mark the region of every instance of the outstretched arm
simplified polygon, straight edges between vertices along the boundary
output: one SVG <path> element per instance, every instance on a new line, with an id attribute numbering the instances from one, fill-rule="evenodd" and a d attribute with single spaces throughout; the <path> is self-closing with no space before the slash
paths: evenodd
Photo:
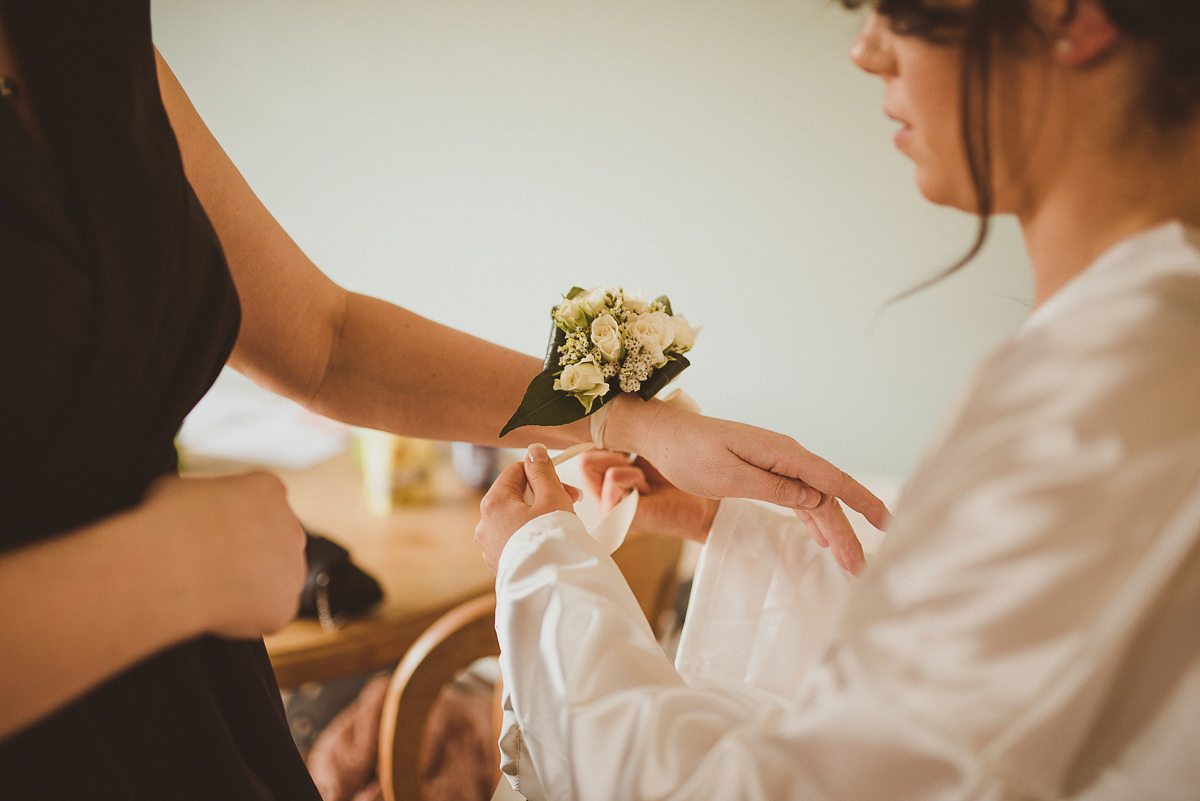
<path id="1" fill-rule="evenodd" d="M 530 379 L 540 370 L 540 361 L 442 325 L 387 302 L 343 290 L 320 271 L 265 208 L 208 129 L 164 60 L 157 56 L 162 96 L 182 153 L 186 173 L 220 238 L 242 303 L 243 319 L 230 364 L 262 385 L 322 413 L 349 423 L 424 437 L 496 444 L 496 435 L 517 406 Z M 585 423 L 538 432 L 555 447 L 564 447 L 588 438 Z M 530 433 L 518 432 L 506 439 L 522 443 Z"/>
<path id="2" fill-rule="evenodd" d="M 321 273 L 266 210 L 206 127 L 161 56 L 158 62 L 163 98 L 182 151 L 186 173 L 220 237 L 241 298 L 244 319 L 230 364 L 261 384 L 329 416 L 350 423 L 417 436 L 491 444 L 541 366 L 539 361 L 436 323 L 387 302 L 344 291 Z M 647 455 L 672 482 L 691 492 L 709 497 L 748 496 L 799 509 L 816 508 L 824 494 L 840 497 L 879 526 L 887 515 L 882 504 L 846 475 L 782 435 L 623 396 L 613 401 L 607 440 L 612 447 Z M 558 448 L 590 439 L 586 420 L 562 427 L 517 429 L 501 441 L 512 446 L 537 441 Z M 854 538 L 849 526 L 830 516 L 830 531 L 838 538 Z"/>

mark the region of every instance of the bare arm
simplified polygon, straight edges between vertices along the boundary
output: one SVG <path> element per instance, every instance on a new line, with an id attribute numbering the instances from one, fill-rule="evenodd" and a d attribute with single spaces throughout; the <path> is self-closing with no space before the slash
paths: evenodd
<path id="1" fill-rule="evenodd" d="M 161 56 L 157 57 L 162 94 L 184 158 L 185 171 L 220 236 L 243 306 L 243 322 L 230 364 L 263 385 L 327 415 L 349 423 L 418 436 L 496 444 L 498 431 L 518 404 L 530 380 L 541 370 L 539 359 L 501 347 L 434 322 L 384 301 L 345 291 L 319 271 L 261 203 L 205 125 Z M 506 442 L 523 443 L 536 439 L 558 448 L 588 439 L 587 425 L 581 424 L 553 429 L 522 429 L 506 437 Z"/>
<path id="2" fill-rule="evenodd" d="M 158 57 L 159 75 L 164 101 L 183 153 L 185 170 L 221 239 L 243 304 L 243 323 L 230 363 L 261 384 L 338 420 L 396 432 L 435 438 L 491 443 L 540 367 L 538 361 L 433 322 L 391 304 L 341 290 L 316 268 L 263 206 L 206 127 L 164 61 Z M 880 526 L 888 516 L 883 504 L 854 480 L 787 437 L 756 428 L 705 417 L 622 396 L 613 401 L 607 441 L 614 448 L 646 455 L 672 483 L 694 494 L 711 497 L 739 496 L 756 498 L 807 511 L 817 541 L 858 541 L 835 503 L 817 508 L 823 493 L 839 497 Z M 585 420 L 558 428 L 520 428 L 504 438 L 505 445 L 538 442 L 559 448 L 590 439 Z"/>
<path id="3" fill-rule="evenodd" d="M 206 632 L 235 637 L 256 637 L 283 627 L 295 614 L 304 574 L 302 529 L 286 505 L 284 487 L 274 476 L 258 473 L 217 479 L 164 478 L 152 486 L 143 502 L 129 511 L 0 556 L 0 637 L 4 650 L 0 665 L 0 740 L 43 717 L 141 659 L 171 645 Z"/>

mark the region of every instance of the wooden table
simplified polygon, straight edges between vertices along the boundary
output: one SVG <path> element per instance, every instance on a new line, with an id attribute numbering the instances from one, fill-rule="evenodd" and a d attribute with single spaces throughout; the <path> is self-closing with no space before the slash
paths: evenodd
<path id="1" fill-rule="evenodd" d="M 379 580 L 384 589 L 385 599 L 374 611 L 334 632 L 325 631 L 315 620 L 300 619 L 265 640 L 281 688 L 292 688 L 309 681 L 322 682 L 395 664 L 430 623 L 460 603 L 492 589 L 494 578 L 483 562 L 473 531 L 479 519 L 480 494 L 462 487 L 448 469 L 440 472 L 435 483 L 435 503 L 401 507 L 384 517 L 376 516 L 366 508 L 359 470 L 347 452 L 304 470 L 272 469 L 287 485 L 289 502 L 305 526 L 349 548 L 353 561 Z M 211 474 L 249 469 L 253 466 L 189 456 L 186 460 L 187 473 Z"/>

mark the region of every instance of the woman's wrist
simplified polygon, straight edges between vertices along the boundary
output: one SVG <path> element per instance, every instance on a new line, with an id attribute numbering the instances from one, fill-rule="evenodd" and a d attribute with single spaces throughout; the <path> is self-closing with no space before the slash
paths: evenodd
<path id="1" fill-rule="evenodd" d="M 111 523 L 121 534 L 125 561 L 130 574 L 139 577 L 137 581 L 158 608 L 158 613 L 151 616 L 157 639 L 167 643 L 195 636 L 207 630 L 209 621 L 199 569 L 204 560 L 185 546 L 190 538 L 173 536 L 188 521 L 172 515 L 158 504 L 145 501 L 111 519 Z"/>
<path id="2" fill-rule="evenodd" d="M 631 393 L 621 393 L 608 404 L 608 418 L 604 426 L 603 441 L 605 449 L 646 455 L 652 448 L 652 435 L 656 428 L 656 420 L 667 405 L 656 399 L 645 401 Z"/>

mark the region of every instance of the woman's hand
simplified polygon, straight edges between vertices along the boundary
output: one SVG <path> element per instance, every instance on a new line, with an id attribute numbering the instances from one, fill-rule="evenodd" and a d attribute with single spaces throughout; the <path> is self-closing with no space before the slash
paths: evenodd
<path id="1" fill-rule="evenodd" d="M 159 556 L 178 571 L 180 587 L 187 590 L 185 602 L 198 631 L 233 638 L 256 638 L 279 630 L 296 616 L 306 574 L 305 539 L 301 525 L 287 503 L 285 486 L 276 477 L 263 471 L 241 475 L 213 478 L 164 477 L 152 484 L 137 512 L 146 519 L 161 548 L 167 550 Z"/>
<path id="2" fill-rule="evenodd" d="M 840 565 L 854 574 L 865 564 L 857 538 L 837 499 L 863 514 L 876 528 L 885 529 L 891 517 L 884 503 L 843 471 L 803 448 L 792 438 L 760 428 L 703 416 L 658 401 L 643 402 L 633 396 L 622 396 L 613 401 L 606 441 L 617 449 L 638 453 L 652 463 L 668 481 L 687 493 L 706 498 L 743 497 L 771 502 L 794 510 L 819 545 L 832 547 Z"/>
<path id="3" fill-rule="evenodd" d="M 586 487 L 597 499 L 601 512 L 608 513 L 631 490 L 636 489 L 641 495 L 632 528 L 651 533 L 676 536 L 702 543 L 706 540 L 719 504 L 716 499 L 704 498 L 683 492 L 666 480 L 648 461 L 640 457 L 631 462 L 627 455 L 607 450 L 592 450 L 581 455 L 581 467 Z"/>
<path id="4" fill-rule="evenodd" d="M 501 473 L 481 502 L 481 519 L 475 530 L 475 538 L 482 548 L 485 563 L 495 574 L 502 550 L 514 533 L 529 521 L 553 511 L 573 512 L 573 505 L 581 496 L 580 491 L 560 481 L 544 445 L 535 443 L 529 446 L 524 461 L 512 464 Z M 526 489 L 532 491 L 532 502 L 526 502 Z"/>
<path id="5" fill-rule="evenodd" d="M 164 477 L 153 483 L 136 506 L 82 527 L 0 555 L 0 642 L 4 642 L 3 680 L 0 684 L 0 740 L 50 713 L 105 680 L 161 649 L 206 633 L 235 638 L 255 638 L 280 629 L 295 616 L 305 573 L 303 530 L 287 505 L 283 483 L 266 472 L 216 478 Z"/>

